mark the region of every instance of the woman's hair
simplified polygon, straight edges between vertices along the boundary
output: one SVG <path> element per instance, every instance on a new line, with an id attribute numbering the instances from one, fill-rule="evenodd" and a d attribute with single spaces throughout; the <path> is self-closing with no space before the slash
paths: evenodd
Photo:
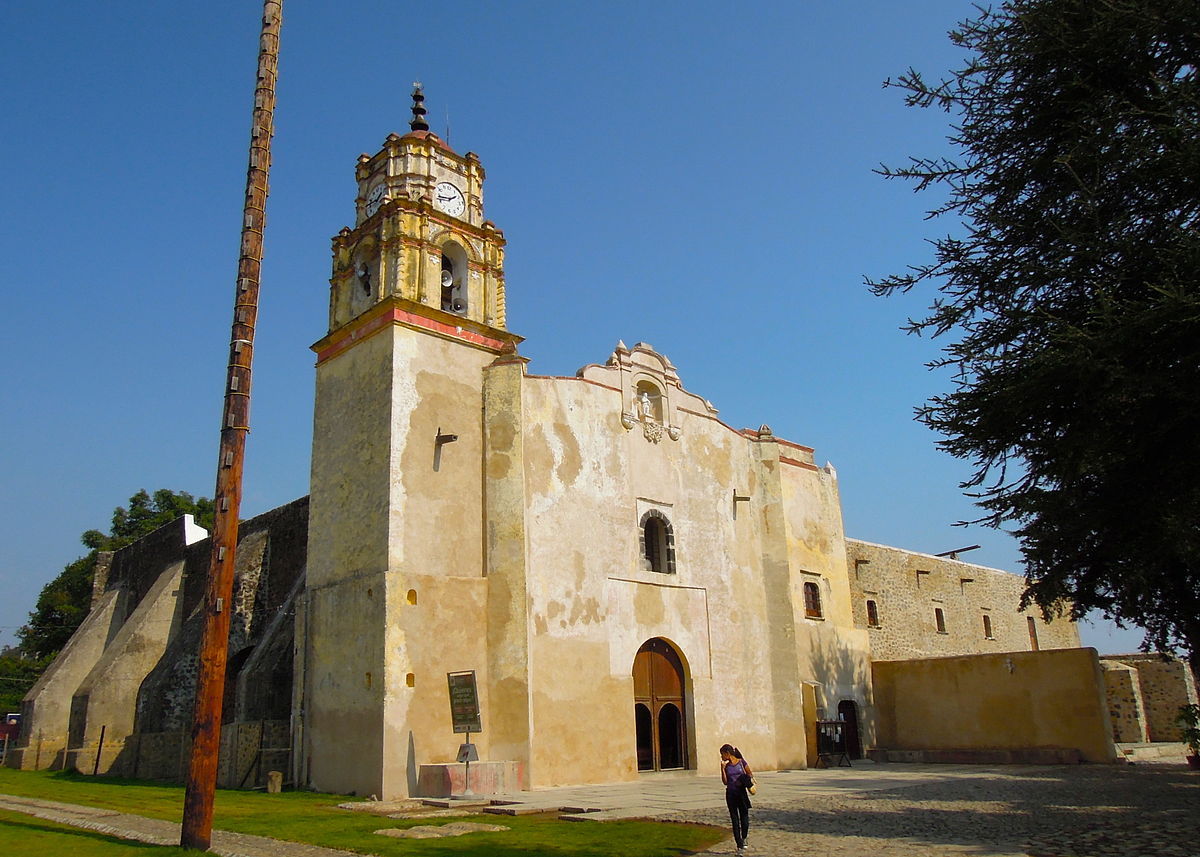
<path id="1" fill-rule="evenodd" d="M 741 760 L 743 757 L 739 750 L 735 747 L 727 743 L 720 747 L 720 752 L 729 754 Z"/>

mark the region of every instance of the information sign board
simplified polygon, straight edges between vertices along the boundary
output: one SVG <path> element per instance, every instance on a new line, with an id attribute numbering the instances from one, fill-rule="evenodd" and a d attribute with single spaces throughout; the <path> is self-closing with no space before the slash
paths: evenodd
<path id="1" fill-rule="evenodd" d="M 475 670 L 448 673 L 449 696 L 453 728 L 454 733 L 482 733 Z"/>

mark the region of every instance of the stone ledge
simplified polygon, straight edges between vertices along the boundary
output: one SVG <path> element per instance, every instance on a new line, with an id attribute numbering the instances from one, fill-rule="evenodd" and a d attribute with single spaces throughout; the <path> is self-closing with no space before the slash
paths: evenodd
<path id="1" fill-rule="evenodd" d="M 444 798 L 463 794 L 468 785 L 473 795 L 486 795 L 510 793 L 521 791 L 520 766 L 516 761 L 483 761 L 470 763 L 468 784 L 466 765 L 462 763 L 427 764 L 419 767 L 417 785 L 413 796 L 425 798 Z"/>

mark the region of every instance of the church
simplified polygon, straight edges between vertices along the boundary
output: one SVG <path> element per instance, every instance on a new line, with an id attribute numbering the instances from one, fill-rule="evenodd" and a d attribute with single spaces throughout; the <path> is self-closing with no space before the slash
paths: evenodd
<path id="1" fill-rule="evenodd" d="M 1057 673 L 1024 668 L 1033 656 L 1097 657 L 1081 648 L 1075 625 L 1019 610 L 1020 577 L 959 561 L 846 538 L 836 471 L 814 461 L 813 449 L 758 429 L 731 428 L 704 397 L 689 391 L 669 358 L 646 342 L 622 343 L 569 378 L 531 375 L 505 313 L 504 234 L 484 213 L 484 170 L 478 155 L 458 153 L 429 129 L 418 87 L 410 131 L 356 161 L 356 223 L 334 236 L 327 333 L 314 345 L 316 373 L 310 495 L 241 525 L 224 717 L 221 784 L 244 787 L 279 769 L 297 787 L 390 798 L 460 790 L 466 757 L 475 792 L 629 780 L 671 771 L 716 773 L 721 743 L 736 743 L 759 770 L 802 768 L 817 762 L 820 724 L 836 724 L 842 749 L 855 756 L 870 748 L 920 744 L 918 732 L 898 732 L 900 719 L 928 720 L 896 703 L 905 681 L 877 694 L 876 662 L 939 661 L 928 695 L 950 668 L 994 678 L 962 657 L 984 658 L 1012 680 L 1059 686 Z M 183 519 L 104 559 L 88 619 L 24 702 L 25 730 L 9 764 L 175 778 L 186 755 L 208 535 Z M 1085 663 L 1085 697 L 1095 703 L 1095 677 Z M 1023 736 L 1038 747 L 1065 745 L 1060 738 Z M 458 755 L 469 736 L 474 756 Z"/>

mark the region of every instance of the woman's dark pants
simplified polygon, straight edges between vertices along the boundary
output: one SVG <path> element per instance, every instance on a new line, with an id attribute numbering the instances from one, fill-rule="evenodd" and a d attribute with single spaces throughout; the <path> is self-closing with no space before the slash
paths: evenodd
<path id="1" fill-rule="evenodd" d="M 736 846 L 740 848 L 744 846 L 748 831 L 749 816 L 748 811 L 748 802 L 746 794 L 741 789 L 726 789 L 726 800 L 729 811 Z"/>

